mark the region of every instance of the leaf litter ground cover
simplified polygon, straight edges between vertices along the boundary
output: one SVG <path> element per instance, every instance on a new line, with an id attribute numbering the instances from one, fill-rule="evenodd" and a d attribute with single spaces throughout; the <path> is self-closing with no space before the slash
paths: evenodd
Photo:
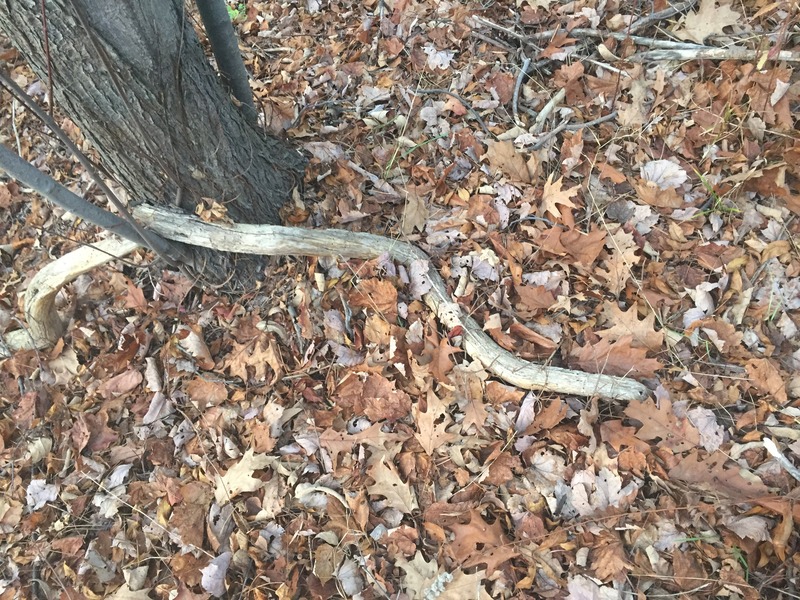
<path id="1" fill-rule="evenodd" d="M 800 441 L 798 195 L 797 7 L 788 3 L 643 5 L 584 3 L 331 2 L 308 1 L 302 5 L 249 2 L 234 15 L 267 128 L 293 138 L 311 157 L 305 196 L 286 207 L 287 224 L 343 228 L 411 239 L 432 255 L 456 298 L 500 345 L 530 360 L 640 379 L 655 390 L 649 400 L 627 404 L 528 392 L 496 382 L 461 350 L 458 331 L 445 336 L 419 298 L 426 284 L 421 274 L 386 261 L 266 259 L 264 285 L 235 301 L 194 287 L 179 274 L 154 270 L 145 255 L 78 279 L 60 299 L 73 318 L 68 336 L 50 351 L 18 353 L 0 364 L 0 545 L 0 597 L 83 598 L 307 597 L 458 598 L 795 597 Z M 0 183 L 4 330 L 20 327 L 19 297 L 38 268 L 96 234 L 9 181 Z M 34 120 L 4 97 L 0 136 L 76 191 L 94 195 L 88 180 Z M 46 90 L 7 48 L 14 79 L 44 103 Z M 80 142 L 80 130 L 61 116 L 63 127 Z M 225 216 L 214 205 L 203 218 Z"/>

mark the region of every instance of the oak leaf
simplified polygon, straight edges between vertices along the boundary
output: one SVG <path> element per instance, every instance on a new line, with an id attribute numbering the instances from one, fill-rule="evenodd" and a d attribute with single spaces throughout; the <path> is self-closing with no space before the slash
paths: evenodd
<path id="1" fill-rule="evenodd" d="M 248 367 L 253 371 L 252 379 L 257 381 L 266 380 L 267 366 L 271 367 L 273 375 L 269 383 L 274 384 L 283 374 L 284 366 L 275 340 L 268 334 L 262 334 L 253 340 L 241 344 L 234 342 L 233 348 L 223 362 L 223 367 L 233 376 L 237 376 L 247 383 L 251 379 L 248 373 Z"/>
<path id="2" fill-rule="evenodd" d="M 531 183 L 531 178 L 526 159 L 517 150 L 513 142 L 509 141 L 498 141 L 496 142 L 490 142 L 485 156 L 488 160 L 491 168 L 494 170 L 500 170 L 512 180 L 524 183 Z"/>
<path id="3" fill-rule="evenodd" d="M 676 37 L 683 40 L 690 40 L 699 44 L 703 44 L 707 37 L 723 33 L 724 28 L 738 23 L 741 17 L 739 13 L 731 9 L 729 3 L 720 2 L 718 7 L 716 0 L 701 0 L 698 10 L 689 12 L 682 20 L 673 32 Z"/>
<path id="4" fill-rule="evenodd" d="M 464 600 L 468 598 L 478 600 L 490 600 L 491 596 L 486 591 L 482 583 L 487 573 L 481 570 L 471 574 L 466 574 L 460 569 L 441 570 L 435 560 L 427 561 L 418 550 L 411 562 L 399 557 L 395 564 L 404 571 L 403 582 L 405 592 L 410 600 L 420 600 L 432 598 L 439 600 Z"/>
<path id="5" fill-rule="evenodd" d="M 750 360 L 746 366 L 749 380 L 758 390 L 772 398 L 775 403 L 779 405 L 784 405 L 788 400 L 785 381 L 780 372 L 768 359 L 764 358 Z"/>
<path id="6" fill-rule="evenodd" d="M 377 453 L 370 460 L 370 465 L 368 471 L 369 476 L 374 480 L 373 484 L 367 486 L 367 490 L 370 495 L 383 496 L 389 505 L 406 514 L 410 513 L 418 508 L 418 504 L 415 492 L 408 483 L 402 481 L 394 464 L 388 462 L 385 454 Z"/>
<path id="7" fill-rule="evenodd" d="M 264 469 L 272 460 L 265 454 L 255 454 L 252 449 L 248 449 L 238 462 L 229 469 L 224 476 L 215 475 L 215 498 L 219 505 L 229 501 L 241 493 L 252 492 L 257 490 L 264 486 L 265 482 L 257 477 L 253 477 L 253 472 Z"/>
<path id="8" fill-rule="evenodd" d="M 397 316 L 397 290 L 394 284 L 387 280 L 383 280 L 375 278 L 371 278 L 360 281 L 356 288 L 349 295 L 349 302 L 352 307 L 367 308 L 371 309 L 381 314 L 389 323 L 393 323 Z"/>
<path id="9" fill-rule="evenodd" d="M 487 574 L 491 575 L 499 566 L 518 555 L 516 548 L 509 544 L 502 528 L 500 519 L 495 519 L 493 523 L 488 523 L 477 508 L 473 508 L 470 512 L 470 520 L 466 523 L 453 523 L 447 527 L 454 533 L 454 538 L 450 546 L 454 556 L 466 568 L 483 564 L 487 565 Z"/>
<path id="10" fill-rule="evenodd" d="M 604 534 L 596 541 L 591 551 L 591 565 L 597 578 L 603 581 L 624 581 L 625 577 L 625 572 L 633 569 L 632 564 L 628 562 L 623 545 L 618 532 Z"/>
<path id="11" fill-rule="evenodd" d="M 559 205 L 571 210 L 578 207 L 571 199 L 577 195 L 580 188 L 579 184 L 565 190 L 562 189 L 563 183 L 563 176 L 554 182 L 553 179 L 555 173 L 551 173 L 544 185 L 542 197 L 542 210 L 543 214 L 550 214 L 554 219 L 559 220 L 563 217 Z M 572 224 L 567 223 L 568 226 Z"/>
<path id="12" fill-rule="evenodd" d="M 377 373 L 371 373 L 363 381 L 358 373 L 351 373 L 337 387 L 333 398 L 338 406 L 349 410 L 355 415 L 366 415 L 371 421 L 396 420 L 406 417 L 411 411 L 411 399 L 407 393 L 395 388 L 396 383 Z"/>
<path id="13" fill-rule="evenodd" d="M 659 445 L 670 449 L 675 453 L 695 449 L 700 443 L 700 433 L 687 417 L 678 417 L 673 410 L 671 401 L 666 397 L 662 397 L 658 405 L 651 399 L 640 402 L 631 402 L 624 411 L 625 415 L 642 423 L 642 427 L 638 431 L 636 435 L 639 439 L 647 441 L 661 439 Z"/>
<path id="14" fill-rule="evenodd" d="M 607 329 L 596 332 L 598 336 L 611 342 L 617 341 L 622 337 L 630 335 L 632 338 L 631 347 L 640 347 L 655 351 L 661 349 L 664 339 L 663 331 L 655 331 L 655 313 L 651 311 L 641 320 L 638 316 L 638 307 L 636 303 L 632 304 L 627 311 L 621 309 L 616 302 L 604 302 L 603 315 L 606 323 L 612 325 Z"/>
<path id="15" fill-rule="evenodd" d="M 577 346 L 573 347 L 570 357 L 572 364 L 587 372 L 638 378 L 651 378 L 655 376 L 655 371 L 661 368 L 661 363 L 656 359 L 646 358 L 647 351 L 642 348 L 636 348 L 632 346 L 633 339 L 631 335 L 621 337 L 612 343 L 604 339 L 593 345 Z"/>
<path id="16" fill-rule="evenodd" d="M 414 405 L 412 410 L 417 426 L 417 432 L 414 436 L 428 455 L 433 455 L 435 450 L 454 440 L 457 436 L 446 431 L 452 420 L 447 413 L 447 407 L 432 390 L 428 390 L 427 397 L 427 408 L 425 412 L 421 411 L 418 404 Z"/>
<path id="17" fill-rule="evenodd" d="M 725 496 L 736 501 L 747 501 L 769 494 L 769 490 L 763 482 L 753 475 L 743 476 L 741 468 L 735 464 L 727 465 L 728 458 L 723 452 L 718 451 L 704 457 L 700 457 L 700 453 L 696 448 L 678 464 L 669 471 L 670 477 L 696 486 L 714 495 Z"/>

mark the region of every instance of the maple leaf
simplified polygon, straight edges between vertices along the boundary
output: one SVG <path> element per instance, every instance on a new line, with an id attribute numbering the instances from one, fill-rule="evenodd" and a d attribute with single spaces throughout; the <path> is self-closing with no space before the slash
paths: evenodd
<path id="1" fill-rule="evenodd" d="M 636 435 L 641 440 L 650 441 L 656 439 L 661 439 L 659 445 L 670 448 L 674 452 L 680 452 L 696 448 L 700 442 L 700 433 L 688 418 L 679 418 L 672 409 L 672 404 L 668 397 L 663 396 L 657 406 L 654 400 L 648 399 L 642 402 L 631 402 L 624 411 L 625 416 L 643 423 Z"/>
<path id="2" fill-rule="evenodd" d="M 698 10 L 688 13 L 681 21 L 678 26 L 673 32 L 676 37 L 683 40 L 691 40 L 699 44 L 703 44 L 707 37 L 723 33 L 724 28 L 738 23 L 741 17 L 739 13 L 731 9 L 729 3 L 720 2 L 718 7 L 716 0 L 701 0 Z"/>

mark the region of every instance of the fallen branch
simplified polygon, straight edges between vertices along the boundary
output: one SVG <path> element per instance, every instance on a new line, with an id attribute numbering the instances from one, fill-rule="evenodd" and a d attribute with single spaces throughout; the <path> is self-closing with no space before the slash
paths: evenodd
<path id="1" fill-rule="evenodd" d="M 727 60 L 735 60 L 748 62 L 756 62 L 765 54 L 766 50 L 755 50 L 739 47 L 730 47 L 720 48 L 704 46 L 698 46 L 689 48 L 664 48 L 646 51 L 632 55 L 627 60 L 638 63 L 651 62 L 701 60 L 712 60 L 716 61 Z M 771 61 L 800 63 L 800 52 L 788 51 L 780 51 Z"/>
<path id="2" fill-rule="evenodd" d="M 520 359 L 499 347 L 457 303 L 452 302 L 442 279 L 424 252 L 409 243 L 369 234 L 334 230 L 312 230 L 282 226 L 206 223 L 194 217 L 165 208 L 143 205 L 133 208 L 134 216 L 166 239 L 222 251 L 262 255 L 305 256 L 340 256 L 352 258 L 371 259 L 385 254 L 408 267 L 417 260 L 427 264 L 427 276 L 432 288 L 423 298 L 449 331 L 461 327 L 466 352 L 497 377 L 517 387 L 584 396 L 600 396 L 620 400 L 642 400 L 649 395 L 648 388 L 632 379 L 588 373 L 531 363 Z M 0 356 L 25 348 L 41 348 L 53 343 L 63 334 L 66 326 L 55 309 L 54 298 L 60 287 L 82 274 L 113 259 L 122 257 L 139 247 L 135 242 L 109 239 L 92 246 L 78 249 L 42 269 L 31 282 L 26 293 L 25 311 L 29 329 L 7 333 L 5 341 L 7 352 L 0 351 Z"/>
<path id="3" fill-rule="evenodd" d="M 336 256 L 371 260 L 385 254 L 408 267 L 417 260 L 427 264 L 427 276 L 432 288 L 423 299 L 448 329 L 463 328 L 464 350 L 495 376 L 517 387 L 584 396 L 597 395 L 620 400 L 642 400 L 650 394 L 645 386 L 629 378 L 587 373 L 531 363 L 520 359 L 499 347 L 460 306 L 452 301 L 443 281 L 425 253 L 411 244 L 375 235 L 337 230 L 313 230 L 282 226 L 206 223 L 194 217 L 161 207 L 142 205 L 132 209 L 135 217 L 167 239 L 222 251 L 262 255 L 305 256 Z"/>
<path id="4" fill-rule="evenodd" d="M 113 237 L 101 241 L 91 246 L 84 246 L 75 250 L 47 265 L 36 274 L 27 287 L 24 304 L 28 329 L 18 330 L 5 334 L 4 345 L 0 345 L 0 357 L 8 357 L 12 352 L 24 349 L 41 349 L 53 344 L 65 333 L 67 324 L 59 315 L 55 306 L 55 298 L 59 290 L 79 276 L 114 259 L 123 257 L 140 247 L 136 242 Z"/>

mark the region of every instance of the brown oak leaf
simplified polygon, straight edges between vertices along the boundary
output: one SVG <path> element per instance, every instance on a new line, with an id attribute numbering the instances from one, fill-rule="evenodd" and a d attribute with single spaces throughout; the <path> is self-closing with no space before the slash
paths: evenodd
<path id="1" fill-rule="evenodd" d="M 570 358 L 573 365 L 587 372 L 629 377 L 636 378 L 651 378 L 655 376 L 655 371 L 663 367 L 657 359 L 646 358 L 647 349 L 632 347 L 633 336 L 627 335 L 621 337 L 612 343 L 605 338 L 595 344 L 589 344 L 573 347 Z"/>
<path id="2" fill-rule="evenodd" d="M 642 426 L 635 435 L 641 440 L 649 441 L 660 438 L 659 446 L 668 447 L 675 453 L 695 449 L 700 443 L 700 433 L 688 418 L 677 416 L 672 409 L 672 404 L 668 397 L 662 397 L 657 405 L 651 398 L 641 402 L 631 402 L 624 411 L 625 415 L 642 423 Z"/>
<path id="3" fill-rule="evenodd" d="M 670 477 L 696 486 L 712 494 L 726 496 L 737 501 L 746 501 L 769 494 L 769 489 L 760 479 L 749 475 L 746 479 L 742 474 L 742 469 L 734 463 L 727 465 L 728 458 L 723 452 L 718 451 L 704 457 L 700 457 L 700 453 L 696 448 L 678 464 L 669 471 Z"/>

